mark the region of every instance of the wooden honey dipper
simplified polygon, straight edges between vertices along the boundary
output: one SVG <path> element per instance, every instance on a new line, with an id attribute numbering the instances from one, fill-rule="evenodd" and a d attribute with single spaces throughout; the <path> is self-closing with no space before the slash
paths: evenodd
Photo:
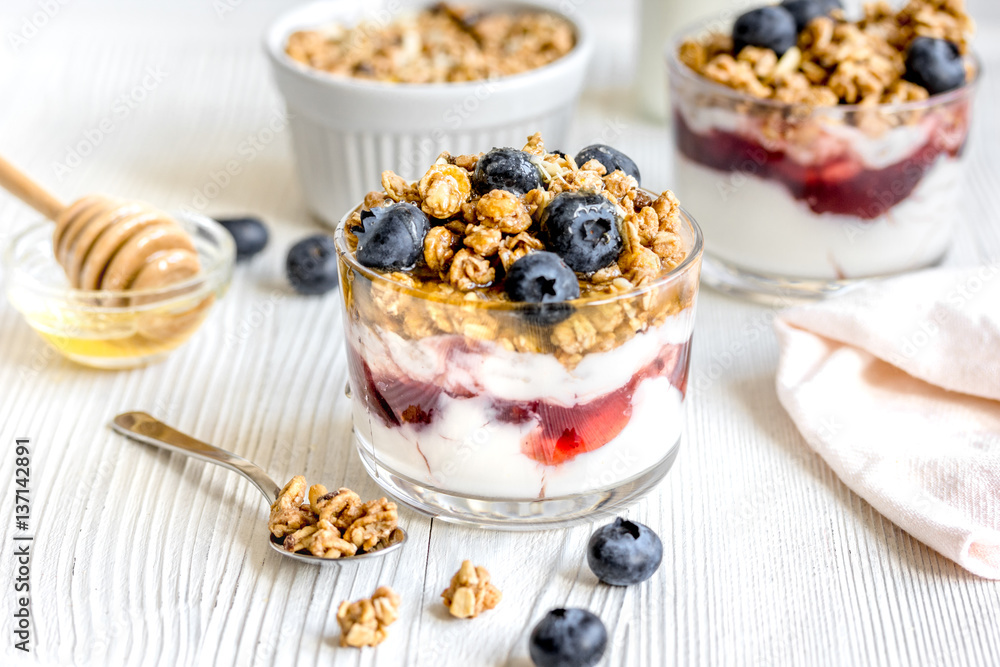
<path id="1" fill-rule="evenodd" d="M 74 288 L 86 290 L 132 290 L 158 288 L 183 281 L 199 273 L 200 267 L 197 252 L 189 234 L 170 216 L 144 203 L 123 201 L 102 195 L 88 195 L 67 206 L 0 156 L 0 185 L 57 225 L 53 234 L 53 250 L 56 258 Z"/>

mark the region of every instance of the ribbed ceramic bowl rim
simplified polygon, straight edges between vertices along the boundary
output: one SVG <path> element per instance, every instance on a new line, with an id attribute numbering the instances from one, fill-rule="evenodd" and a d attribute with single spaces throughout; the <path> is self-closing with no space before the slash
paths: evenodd
<path id="1" fill-rule="evenodd" d="M 291 33 L 283 26 L 296 14 L 305 14 L 314 6 L 330 4 L 329 0 L 320 1 L 296 7 L 275 20 L 267 30 L 264 39 L 265 51 L 274 64 L 293 74 L 319 84 L 337 88 L 364 90 L 391 90 L 401 95 L 414 94 L 441 93 L 469 95 L 488 83 L 494 90 L 515 89 L 541 73 L 547 73 L 558 68 L 572 68 L 580 58 L 587 58 L 592 37 L 582 23 L 553 7 L 520 0 L 507 2 L 491 3 L 481 0 L 475 0 L 469 4 L 482 5 L 497 9 L 507 8 L 520 11 L 535 11 L 555 15 L 568 22 L 574 29 L 575 43 L 572 49 L 562 57 L 545 65 L 520 73 L 496 78 L 454 83 L 415 83 L 375 81 L 334 74 L 311 67 L 293 59 L 283 50 Z M 408 7 L 407 11 L 424 9 L 434 4 L 429 2 L 413 7 Z M 297 30 L 321 27 L 314 24 L 297 26 Z"/>
<path id="2" fill-rule="evenodd" d="M 751 103 L 757 106 L 768 107 L 778 110 L 796 110 L 809 109 L 814 113 L 828 114 L 833 113 L 839 114 L 862 113 L 877 111 L 881 113 L 901 113 L 940 107 L 959 100 L 971 97 L 977 88 L 982 77 L 983 67 L 982 62 L 978 55 L 972 51 L 965 56 L 973 62 L 975 73 L 975 78 L 956 89 L 937 95 L 929 96 L 926 100 L 885 103 L 876 105 L 846 104 L 823 106 L 814 106 L 757 97 L 710 80 L 696 73 L 679 59 L 679 48 L 684 40 L 705 34 L 709 26 L 727 25 L 733 22 L 722 20 L 723 14 L 707 20 L 700 21 L 676 33 L 668 42 L 666 53 L 670 75 L 679 77 L 687 81 L 701 85 L 715 94 L 738 101 Z"/>
<path id="3" fill-rule="evenodd" d="M 542 304 L 527 302 L 466 300 L 462 296 L 454 297 L 446 295 L 431 294 L 395 281 L 377 270 L 361 265 L 348 247 L 345 232 L 347 221 L 354 212 L 362 207 L 356 206 L 342 218 L 335 231 L 335 243 L 340 258 L 351 270 L 356 271 L 372 281 L 388 284 L 398 291 L 416 298 L 449 305 L 512 311 L 537 309 L 541 305 L 558 305 L 558 303 Z M 565 302 L 579 309 L 609 304 L 636 297 L 670 284 L 686 274 L 700 262 L 704 246 L 703 234 L 696 220 L 682 207 L 681 211 L 693 234 L 693 244 L 682 262 L 653 281 L 643 286 L 609 296 L 596 299 L 580 298 Z"/>
<path id="4" fill-rule="evenodd" d="M 172 214 L 174 218 L 184 221 L 209 234 L 211 240 L 218 245 L 218 250 L 207 265 L 203 263 L 201 273 L 186 280 L 163 287 L 135 290 L 87 290 L 58 286 L 42 282 L 24 273 L 16 256 L 17 247 L 28 237 L 47 227 L 51 229 L 52 223 L 48 221 L 36 222 L 14 235 L 4 250 L 3 257 L 4 271 L 11 280 L 47 298 L 63 300 L 78 299 L 82 300 L 125 299 L 133 301 L 140 297 L 144 300 L 157 297 L 162 298 L 138 305 L 116 306 L 80 305 L 82 309 L 106 312 L 130 312 L 161 307 L 176 299 L 188 299 L 191 295 L 190 289 L 204 285 L 213 288 L 231 269 L 235 261 L 235 243 L 230 233 L 215 221 L 205 216 L 181 211 Z"/>

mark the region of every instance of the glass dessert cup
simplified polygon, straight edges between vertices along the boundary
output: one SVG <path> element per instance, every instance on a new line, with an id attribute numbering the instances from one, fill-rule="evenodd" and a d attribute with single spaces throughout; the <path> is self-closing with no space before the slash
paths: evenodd
<path id="1" fill-rule="evenodd" d="M 336 228 L 356 443 L 367 472 L 390 494 L 418 510 L 448 521 L 519 530 L 549 527 L 587 519 L 637 500 L 663 479 L 677 455 L 682 432 L 690 350 L 702 252 L 702 235 L 695 221 L 685 213 L 682 237 L 687 255 L 682 263 L 647 285 L 606 298 L 540 306 L 414 289 L 406 284 L 405 274 L 385 275 L 357 263 L 344 230 L 350 213 Z"/>
<path id="2" fill-rule="evenodd" d="M 704 274 L 706 284 L 721 290 L 766 301 L 819 298 L 841 290 L 861 279 L 892 275 L 934 266 L 944 259 L 953 238 L 967 160 L 965 151 L 978 77 L 960 88 L 922 101 L 888 104 L 811 107 L 758 98 L 703 78 L 678 60 L 678 46 L 683 39 L 700 33 L 691 30 L 668 48 L 674 142 L 675 190 L 683 202 L 701 215 L 707 246 Z"/>
<path id="3" fill-rule="evenodd" d="M 156 363 L 188 340 L 204 321 L 215 302 L 222 297 L 231 280 L 236 249 L 231 236 L 221 225 L 203 216 L 178 212 L 173 218 L 191 235 L 201 264 L 201 272 L 188 280 L 161 288 L 124 291 L 73 289 L 52 252 L 52 223 L 44 221 L 32 225 L 13 237 L 3 255 L 5 287 L 9 300 L 36 332 L 66 358 L 83 365 L 101 369 L 126 369 Z"/>

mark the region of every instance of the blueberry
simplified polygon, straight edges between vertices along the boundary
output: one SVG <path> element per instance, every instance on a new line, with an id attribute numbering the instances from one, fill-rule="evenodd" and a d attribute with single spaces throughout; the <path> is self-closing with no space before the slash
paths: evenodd
<path id="1" fill-rule="evenodd" d="M 618 225 L 621 221 L 617 208 L 601 194 L 566 192 L 557 195 L 545 209 L 540 220 L 542 237 L 547 248 L 562 257 L 570 268 L 581 273 L 592 273 L 615 262 L 623 245 Z"/>
<path id="2" fill-rule="evenodd" d="M 528 154 L 522 151 L 509 148 L 493 148 L 479 159 L 471 179 L 473 188 L 478 194 L 483 195 L 493 190 L 505 190 L 521 196 L 530 190 L 542 187 L 541 177 L 538 168 L 532 163 Z"/>
<path id="3" fill-rule="evenodd" d="M 841 0 L 785 0 L 779 4 L 792 15 L 796 24 L 796 30 L 800 32 L 814 19 L 821 16 L 827 16 L 836 9 L 844 9 Z"/>
<path id="4" fill-rule="evenodd" d="M 359 239 L 357 250 L 357 259 L 362 265 L 386 271 L 410 270 L 423 255 L 423 241 L 430 228 L 429 219 L 425 213 L 411 203 L 395 203 L 387 206 L 375 208 L 361 213 L 362 228 L 354 230 Z"/>
<path id="5" fill-rule="evenodd" d="M 905 79 L 926 89 L 932 95 L 943 93 L 961 87 L 966 81 L 965 65 L 958 47 L 948 40 L 926 37 L 917 37 L 912 42 L 907 52 Z"/>
<path id="6" fill-rule="evenodd" d="M 269 239 L 269 233 L 267 228 L 261 220 L 253 217 L 241 217 L 237 218 L 221 218 L 216 221 L 229 231 L 235 242 L 237 262 L 253 257 L 264 249 Z"/>
<path id="7" fill-rule="evenodd" d="M 545 325 L 555 324 L 567 318 L 572 313 L 572 307 L 564 302 L 580 297 L 579 283 L 575 274 L 557 254 L 549 252 L 541 251 L 526 255 L 513 263 L 507 272 L 504 282 L 505 291 L 512 301 L 541 304 L 526 310 L 527 316 L 531 321 Z"/>
<path id="8" fill-rule="evenodd" d="M 289 250 L 286 262 L 286 272 L 291 285 L 298 293 L 306 295 L 321 295 L 336 287 L 337 283 L 337 253 L 333 239 L 325 234 L 318 234 L 299 241 Z"/>
<path id="9" fill-rule="evenodd" d="M 606 525 L 594 532 L 588 544 L 587 554 L 589 567 L 601 581 L 611 585 L 624 586 L 639 583 L 650 578 L 662 562 L 663 549 L 661 540 L 651 529 L 642 524 L 625 520 L 619 517 L 613 523 Z"/>
<path id="10" fill-rule="evenodd" d="M 601 620 L 591 612 L 583 609 L 553 609 L 536 625 L 531 634 L 529 642 L 529 654 L 536 667 L 591 667 L 601 660 L 607 644 L 607 632 Z"/>
<path id="11" fill-rule="evenodd" d="M 798 35 L 795 17 L 786 9 L 779 6 L 765 6 L 746 12 L 737 19 L 734 25 L 732 35 L 734 46 L 734 53 L 738 54 L 745 46 L 754 46 L 773 50 L 779 57 L 796 44 Z"/>
<path id="12" fill-rule="evenodd" d="M 625 154 L 610 146 L 599 144 L 594 144 L 581 150 L 575 158 L 576 165 L 581 166 L 591 159 L 595 159 L 604 166 L 609 174 L 616 170 L 620 170 L 633 177 L 641 184 L 641 178 L 639 170 L 635 162 Z"/>

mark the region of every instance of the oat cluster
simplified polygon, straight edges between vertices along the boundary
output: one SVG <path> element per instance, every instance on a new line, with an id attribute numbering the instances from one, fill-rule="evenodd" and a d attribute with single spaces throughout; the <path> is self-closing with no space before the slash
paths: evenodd
<path id="1" fill-rule="evenodd" d="M 403 201 L 417 205 L 431 217 L 432 228 L 424 240 L 424 262 L 413 271 L 387 274 L 392 283 L 357 284 L 343 295 L 350 311 L 361 311 L 358 318 L 414 340 L 438 334 L 458 334 L 477 340 L 492 340 L 511 351 L 553 353 L 568 367 L 576 365 L 586 353 L 608 351 L 692 304 L 695 285 L 682 283 L 668 290 L 650 290 L 598 306 L 576 309 L 572 316 L 548 329 L 531 328 L 499 311 L 473 307 L 477 302 L 510 302 L 500 285 L 506 269 L 527 253 L 546 249 L 540 234 L 540 218 L 546 206 L 558 193 L 584 190 L 601 194 L 618 207 L 623 247 L 617 262 L 590 275 L 578 275 L 582 299 L 600 299 L 637 291 L 683 262 L 688 252 L 681 235 L 685 225 L 678 200 L 670 190 L 654 197 L 639 188 L 635 179 L 619 170 L 609 174 L 596 159 L 577 166 L 571 156 L 547 152 L 540 134 L 534 134 L 524 147 L 541 170 L 544 187 L 520 196 L 498 189 L 477 197 L 469 181 L 480 155 L 453 156 L 444 152 L 418 182 L 409 182 L 391 171 L 382 173 L 383 190 L 371 192 L 364 198 L 363 210 Z M 362 226 L 360 209 L 346 221 L 348 242 L 356 249 L 357 239 L 352 230 Z M 415 290 L 427 298 L 408 297 L 399 287 Z"/>
<path id="2" fill-rule="evenodd" d="M 927 89 L 904 80 L 906 51 L 917 36 L 941 38 L 954 42 L 963 54 L 967 52 L 973 29 L 972 21 L 965 11 L 964 0 L 911 0 L 897 12 L 885 1 L 866 4 L 862 20 L 855 22 L 845 21 L 842 14 L 814 19 L 800 34 L 798 45 L 790 49 L 780 58 L 772 50 L 749 46 L 734 56 L 731 37 L 720 32 L 684 41 L 679 48 L 679 59 L 694 71 L 711 80 L 756 97 L 809 106 L 830 106 L 838 104 L 877 104 L 924 100 L 929 96 Z"/>
<path id="3" fill-rule="evenodd" d="M 397 620 L 400 598 L 390 587 L 382 586 L 377 589 L 371 598 L 364 598 L 350 603 L 345 601 L 340 604 L 335 617 L 341 630 L 340 646 L 345 647 L 354 647 L 375 646 L 385 640 L 388 635 L 387 627 Z"/>
<path id="4" fill-rule="evenodd" d="M 471 561 L 465 560 L 458 571 L 451 577 L 450 586 L 442 594 L 444 604 L 448 609 L 450 614 L 458 618 L 474 618 L 484 611 L 495 608 L 502 598 L 501 592 L 490 580 L 490 573 L 482 566 L 473 566 Z"/>
<path id="5" fill-rule="evenodd" d="M 308 487 L 304 476 L 295 476 L 285 486 L 272 506 L 268 525 L 273 536 L 282 539 L 283 548 L 292 552 L 306 552 L 318 557 L 335 559 L 381 548 L 394 541 L 398 525 L 397 506 L 384 497 L 364 503 L 355 492 L 345 488 L 329 492 L 322 484 Z"/>
<path id="6" fill-rule="evenodd" d="M 516 13 L 468 8 L 442 3 L 414 14 L 400 15 L 388 24 L 366 22 L 353 27 L 338 25 L 296 32 L 287 41 L 286 52 L 293 59 L 320 70 L 343 76 L 395 83 L 436 83 L 477 81 L 521 73 L 550 63 L 567 54 L 575 45 L 574 29 L 567 21 L 551 13 L 530 11 Z"/>

